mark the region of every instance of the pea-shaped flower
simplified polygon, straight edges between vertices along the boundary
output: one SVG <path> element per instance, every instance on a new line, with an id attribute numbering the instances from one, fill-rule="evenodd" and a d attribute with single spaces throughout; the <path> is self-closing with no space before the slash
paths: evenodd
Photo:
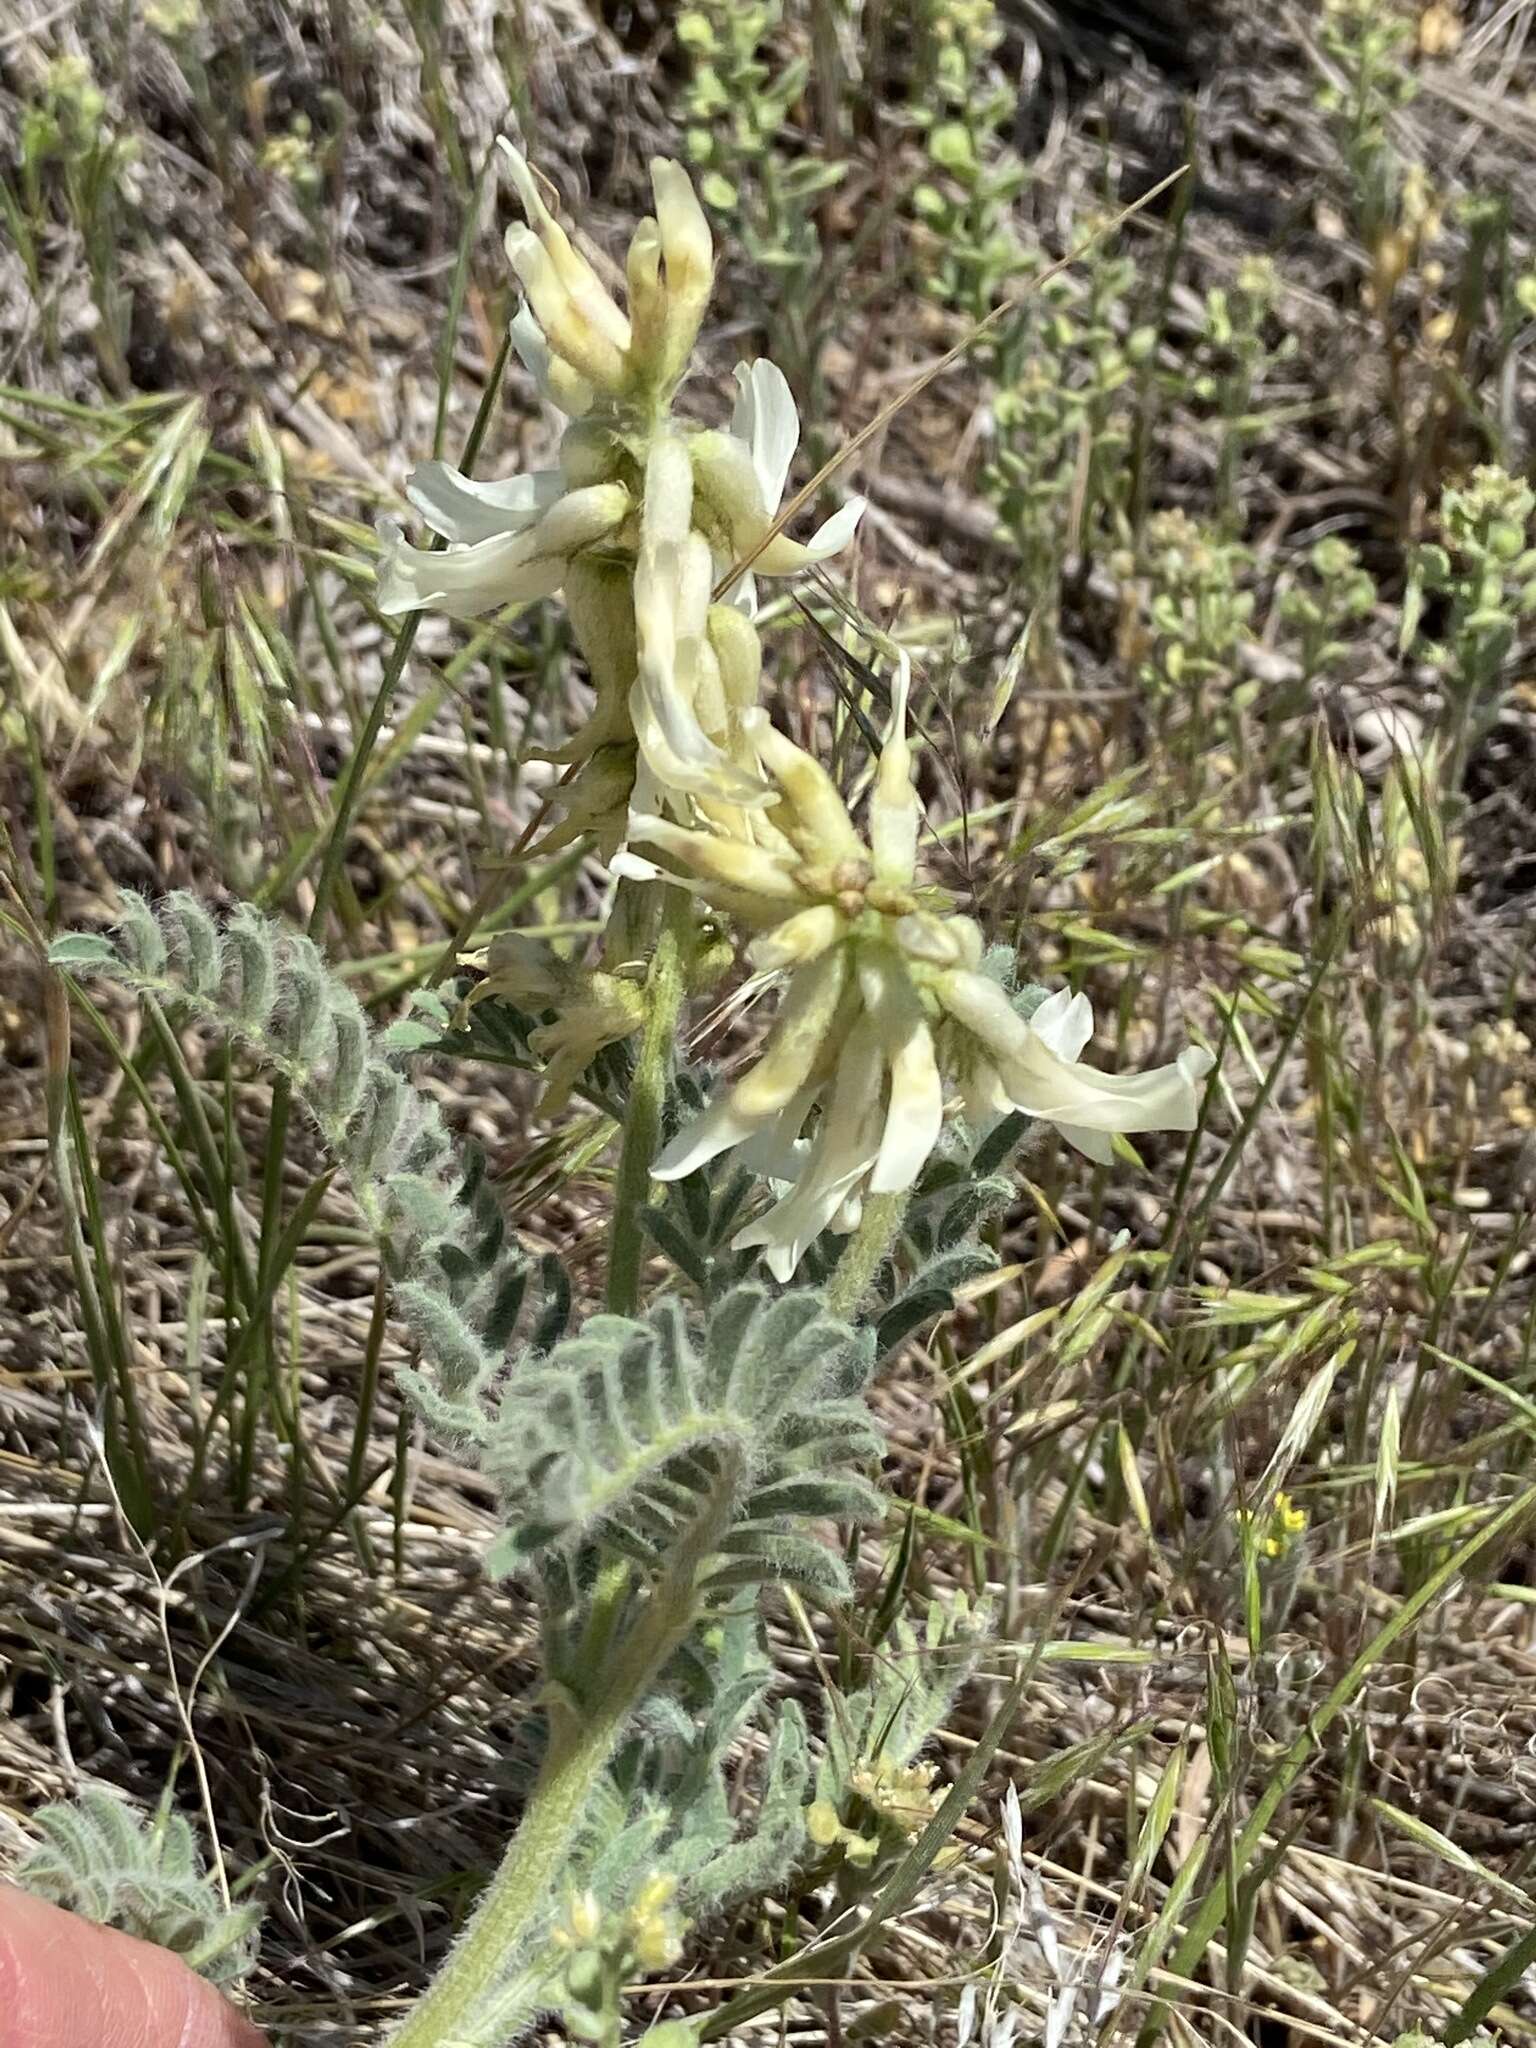
<path id="1" fill-rule="evenodd" d="M 778 800 L 750 817 L 749 835 L 688 828 L 657 817 L 631 819 L 629 842 L 654 848 L 664 867 L 621 855 L 621 872 L 666 875 L 754 931 L 747 958 L 763 975 L 784 976 L 778 1014 L 758 1059 L 661 1153 L 657 1177 L 678 1179 L 727 1149 L 786 1188 L 769 1210 L 736 1235 L 736 1247 L 761 1246 L 775 1276 L 786 1280 L 822 1230 L 856 1228 L 866 1196 L 909 1190 L 940 1137 L 947 1101 L 956 1094 L 983 1120 L 1013 1106 L 1050 1123 L 1093 1158 L 1107 1158 L 1113 1132 L 1194 1128 L 1209 1054 L 1191 1048 L 1168 1066 L 1138 1077 L 1107 1076 L 1078 1064 L 1092 1025 L 1085 997 L 1054 996 L 1028 1020 L 1017 1013 L 1004 989 L 983 972 L 981 931 L 922 881 L 917 858 L 920 815 L 900 702 L 873 789 L 866 842 L 824 768 L 755 715 L 748 727 Z"/>

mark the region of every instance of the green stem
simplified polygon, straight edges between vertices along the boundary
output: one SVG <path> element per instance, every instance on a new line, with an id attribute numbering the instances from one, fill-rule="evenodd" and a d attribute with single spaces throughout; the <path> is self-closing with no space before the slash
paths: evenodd
<path id="1" fill-rule="evenodd" d="M 859 1227 L 841 1254 L 827 1288 L 827 1306 L 832 1313 L 852 1321 L 863 1302 L 882 1261 L 896 1241 L 910 1198 L 910 1192 L 874 1196 L 865 1203 Z"/>
<path id="2" fill-rule="evenodd" d="M 520 1960 L 519 1954 L 568 1862 L 596 1787 L 628 1720 L 661 1670 L 692 1629 L 697 1609 L 696 1586 L 702 1564 L 716 1549 L 730 1519 L 740 1476 L 728 1458 L 708 1507 L 672 1555 L 665 1574 L 614 1651 L 607 1675 L 588 1704 L 566 1703 L 553 1711 L 550 1745 L 515 1837 L 457 1949 L 389 2045 L 395 2048 L 491 2048 L 475 2027 L 484 2017 L 483 2004 Z"/>
<path id="3" fill-rule="evenodd" d="M 644 1237 L 642 1210 L 649 1196 L 651 1168 L 658 1146 L 662 1114 L 684 998 L 693 927 L 691 903 L 681 891 L 660 884 L 666 891 L 660 930 L 646 979 L 645 1023 L 623 1133 L 620 1160 L 614 1188 L 614 1215 L 607 1284 L 607 1308 L 613 1313 L 632 1316 L 638 1308 Z"/>

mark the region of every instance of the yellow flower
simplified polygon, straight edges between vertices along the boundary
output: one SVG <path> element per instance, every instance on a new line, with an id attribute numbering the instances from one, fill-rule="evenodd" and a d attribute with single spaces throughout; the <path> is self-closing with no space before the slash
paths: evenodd
<path id="1" fill-rule="evenodd" d="M 665 1148 L 655 1168 L 659 1179 L 681 1178 L 728 1148 L 787 1189 L 770 1210 L 735 1236 L 736 1248 L 760 1246 L 774 1275 L 786 1281 L 821 1231 L 855 1229 L 866 1197 L 909 1190 L 941 1136 L 949 1075 L 976 1117 L 994 1116 L 1014 1105 L 1058 1125 L 1070 1141 L 1096 1158 L 1108 1157 L 1110 1132 L 1194 1126 L 1208 1055 L 1191 1049 L 1174 1065 L 1141 1077 L 1104 1076 L 1075 1065 L 1092 1025 L 1085 998 L 1054 998 L 1026 1023 L 1003 990 L 983 973 L 981 931 L 922 880 L 916 858 L 920 815 L 905 727 L 906 663 L 871 797 L 866 841 L 824 767 L 754 714 L 742 722 L 778 795 L 766 808 L 736 816 L 728 829 L 689 828 L 654 815 L 631 818 L 629 843 L 654 849 L 665 866 L 626 853 L 614 862 L 616 873 L 675 881 L 755 934 L 746 955 L 762 976 L 785 977 L 776 1020 L 759 1060 Z"/>
<path id="2" fill-rule="evenodd" d="M 1252 1517 L 1258 1550 L 1265 1558 L 1278 1559 L 1288 1555 L 1297 1538 L 1307 1529 L 1309 1519 L 1306 1510 L 1295 1504 L 1290 1495 L 1283 1490 L 1277 1492 L 1267 1514 Z"/>

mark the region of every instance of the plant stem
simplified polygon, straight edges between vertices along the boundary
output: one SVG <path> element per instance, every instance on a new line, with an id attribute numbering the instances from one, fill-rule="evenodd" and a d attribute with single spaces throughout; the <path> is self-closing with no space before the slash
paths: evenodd
<path id="1" fill-rule="evenodd" d="M 874 1196 L 866 1202 L 859 1226 L 842 1253 L 833 1272 L 827 1290 L 827 1305 L 834 1314 L 851 1320 L 857 1313 L 885 1256 L 896 1241 L 910 1198 L 909 1192 Z"/>
<path id="2" fill-rule="evenodd" d="M 733 1510 L 740 1474 L 728 1459 L 707 1508 L 671 1555 L 666 1573 L 610 1656 L 607 1676 L 587 1703 L 567 1702 L 553 1710 L 550 1745 L 517 1831 L 459 1946 L 392 2040 L 391 2048 L 491 2048 L 475 2030 L 480 2007 L 511 1968 L 569 1858 L 593 1793 L 626 1724 L 661 1669 L 691 1630 L 697 1613 L 696 1584 L 702 1564 L 716 1550 Z"/>
<path id="3" fill-rule="evenodd" d="M 493 1988 L 549 1896 L 553 1880 L 567 1859 L 585 1811 L 626 1715 L 611 1709 L 587 1717 L 555 1738 L 536 1781 L 525 1816 L 461 1943 L 394 2039 L 393 2048 L 443 2048 L 443 2043 L 469 2044 L 475 2009 Z"/>
<path id="4" fill-rule="evenodd" d="M 683 1001 L 693 928 L 691 903 L 680 891 L 660 884 L 666 891 L 659 934 L 647 975 L 645 1021 L 623 1134 L 614 1192 L 614 1215 L 607 1284 L 607 1307 L 612 1314 L 633 1315 L 638 1309 L 644 1234 L 641 1212 L 649 1194 L 651 1166 L 658 1146 L 662 1113 Z"/>

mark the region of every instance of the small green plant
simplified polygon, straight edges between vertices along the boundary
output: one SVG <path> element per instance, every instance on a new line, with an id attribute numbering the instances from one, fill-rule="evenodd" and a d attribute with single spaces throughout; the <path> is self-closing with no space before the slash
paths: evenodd
<path id="1" fill-rule="evenodd" d="M 17 1878 L 32 1893 L 84 1917 L 168 1949 L 214 1984 L 240 1984 L 253 1966 L 262 1911 L 255 1904 L 230 1905 L 203 1870 L 192 1829 L 182 1816 L 167 1811 L 146 1822 L 113 1793 L 95 1790 L 37 1811 L 33 1823 L 42 1839 L 21 1861 Z"/>
<path id="2" fill-rule="evenodd" d="M 1244 458 L 1263 429 L 1263 421 L 1254 408 L 1265 380 L 1294 352 L 1294 338 L 1287 334 L 1269 337 L 1279 293 L 1279 277 L 1268 258 L 1249 257 L 1240 265 L 1232 285 L 1211 287 L 1204 298 L 1202 332 L 1191 364 L 1182 365 L 1180 380 L 1199 404 L 1212 408 L 1218 424 L 1219 444 L 1215 505 L 1217 516 L 1240 526 L 1239 489 Z"/>
<path id="3" fill-rule="evenodd" d="M 1415 554 L 1402 638 L 1413 645 L 1426 599 L 1437 598 L 1444 608 L 1444 621 L 1434 641 L 1420 650 L 1443 676 L 1449 732 L 1445 768 L 1447 790 L 1459 790 L 1472 749 L 1498 716 L 1523 621 L 1536 611 L 1536 548 L 1531 545 L 1531 524 L 1536 498 L 1528 483 L 1494 466 L 1483 466 L 1464 483 L 1447 486 L 1438 509 L 1439 540 L 1422 544 Z"/>
<path id="4" fill-rule="evenodd" d="M 809 59 L 785 54 L 781 43 L 786 30 L 784 0 L 698 0 L 678 15 L 675 32 L 691 68 L 682 103 L 688 153 L 699 174 L 701 197 L 712 212 L 732 229 L 755 266 L 769 277 L 776 317 L 769 321 L 795 389 L 814 406 L 817 399 L 823 308 L 828 300 L 828 279 L 816 213 L 820 201 L 844 178 L 844 162 L 792 146 L 794 113 L 810 82 Z"/>
<path id="5" fill-rule="evenodd" d="M 1032 605 L 1031 658 L 1045 672 L 1053 671 L 1062 575 L 1069 556 L 1100 556 L 1129 538 L 1130 487 L 1128 457 L 1134 436 L 1128 386 L 1152 345 L 1151 333 L 1129 326 L 1128 306 L 1135 280 L 1133 259 L 1101 240 L 1088 249 L 1078 277 L 1055 276 L 1022 296 L 1018 310 L 1000 325 L 995 359 L 994 442 L 982 479 L 1004 531 L 1017 547 L 1019 580 Z M 1020 270 L 1025 281 L 1045 263 L 1033 255 Z"/>
<path id="6" fill-rule="evenodd" d="M 125 394 L 130 386 L 126 356 L 129 308 L 119 269 L 126 196 L 138 150 L 136 138 L 118 129 L 87 57 L 68 54 L 50 62 L 43 88 L 26 110 L 18 140 L 18 161 L 12 178 L 0 177 L 0 210 L 23 261 L 34 300 L 46 309 L 50 295 L 44 288 L 44 247 L 50 215 L 61 216 L 81 240 L 99 320 L 95 341 L 104 376 L 114 390 Z"/>
<path id="7" fill-rule="evenodd" d="M 1308 551 L 1304 564 L 1281 598 L 1281 618 L 1294 635 L 1303 691 L 1347 651 L 1349 630 L 1370 615 L 1377 599 L 1376 583 L 1362 565 L 1356 548 L 1334 535 L 1315 543 Z"/>
<path id="8" fill-rule="evenodd" d="M 1146 529 L 1145 556 L 1150 592 L 1149 615 L 1154 642 L 1139 670 L 1139 680 L 1154 698 L 1178 698 L 1197 705 L 1214 697 L 1229 698 L 1233 687 L 1235 654 L 1253 613 L 1254 597 L 1242 584 L 1251 559 L 1245 549 L 1176 509 L 1153 515 Z"/>
<path id="9" fill-rule="evenodd" d="M 1339 150 L 1353 226 L 1372 266 L 1368 285 L 1377 311 L 1384 309 L 1431 223 L 1422 167 L 1405 162 L 1394 132 L 1394 119 L 1416 94 L 1416 82 L 1407 62 L 1413 31 L 1408 11 L 1378 0 L 1325 0 L 1317 30 L 1326 65 L 1316 89 L 1317 104 L 1330 120 Z"/>
<path id="10" fill-rule="evenodd" d="M 992 0 L 921 0 L 916 27 L 920 42 L 919 84 L 911 115 L 923 137 L 932 170 L 914 189 L 911 204 L 925 232 L 916 269 L 923 292 L 975 321 L 991 310 L 998 293 L 1020 270 L 1021 252 L 1010 221 L 1010 204 L 1024 183 L 1025 171 L 1015 155 L 998 146 L 997 135 L 1011 117 L 1015 93 L 993 58 L 1004 32 Z"/>

